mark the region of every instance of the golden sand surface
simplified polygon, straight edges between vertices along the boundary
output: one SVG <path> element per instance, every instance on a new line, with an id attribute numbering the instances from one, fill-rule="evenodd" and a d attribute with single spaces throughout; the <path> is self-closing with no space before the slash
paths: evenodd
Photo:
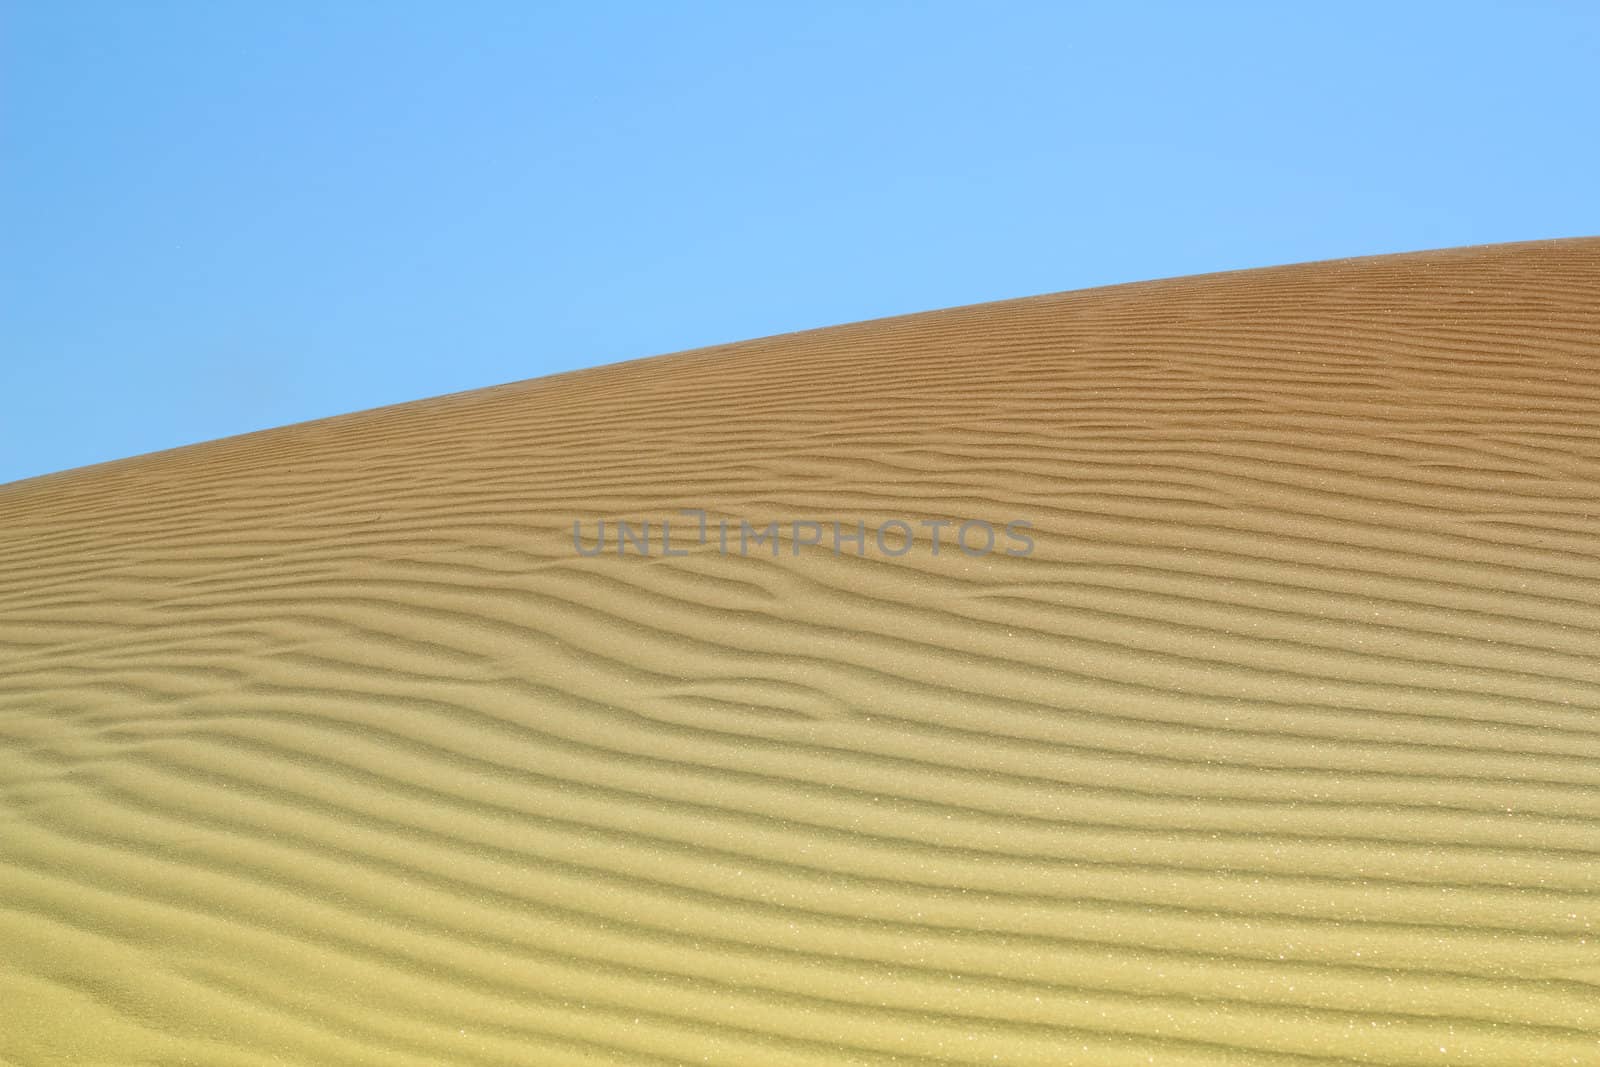
<path id="1" fill-rule="evenodd" d="M 274 430 L 0 486 L 0 1064 L 1043 1065 L 1600 1064 L 1600 238 L 1348 260 L 1127 285 L 868 322 L 626 363 Z M 592 555 L 600 520 L 652 524 L 649 538 Z M 949 541 L 963 521 L 999 530 L 994 552 L 962 552 Z M 717 531 L 774 523 L 780 540 L 724 550 Z"/>

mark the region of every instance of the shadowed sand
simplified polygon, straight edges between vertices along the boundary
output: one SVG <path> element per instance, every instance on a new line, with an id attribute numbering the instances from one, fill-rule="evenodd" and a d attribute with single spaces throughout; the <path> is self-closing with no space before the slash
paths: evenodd
<path id="1" fill-rule="evenodd" d="M 1600 1064 L 1600 240 L 1570 240 L 1355 260 L 1137 284 L 864 323 L 628 363 L 275 430 L 0 487 L 0 1062 L 11 1064 L 811 1064 Z M 694 543 L 680 515 L 673 552 L 587 555 L 600 519 L 658 523 L 686 507 L 720 521 L 786 524 L 778 555 Z M 879 552 L 874 530 L 893 521 L 1030 521 L 1031 554 L 931 552 L 929 528 L 898 558 Z M 795 520 L 867 524 L 867 553 L 791 543 Z"/>

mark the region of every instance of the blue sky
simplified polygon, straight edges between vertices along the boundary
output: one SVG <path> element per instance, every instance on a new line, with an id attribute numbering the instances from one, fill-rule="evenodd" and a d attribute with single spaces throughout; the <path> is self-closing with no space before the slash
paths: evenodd
<path id="1" fill-rule="evenodd" d="M 501 2 L 0 0 L 0 482 L 266 427 L 662 352 L 892 314 L 1148 278 L 1422 248 L 1600 233 L 1600 6 L 1588 3 L 1236 4 L 644 4 Z"/>

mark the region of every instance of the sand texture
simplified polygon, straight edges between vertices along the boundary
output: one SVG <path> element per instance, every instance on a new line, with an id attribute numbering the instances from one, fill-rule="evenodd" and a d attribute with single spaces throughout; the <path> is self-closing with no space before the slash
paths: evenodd
<path id="1" fill-rule="evenodd" d="M 1600 1064 L 1600 238 L 1350 260 L 1120 286 L 876 321 L 643 360 L 274 430 L 0 487 L 0 1063 L 11 1065 L 1041 1065 Z M 948 542 L 956 523 L 1029 521 L 1032 552 L 967 554 Z M 654 523 L 646 549 L 586 556 L 600 519 Z M 866 549 L 795 543 L 795 520 L 866 525 Z M 782 542 L 722 550 L 714 530 L 777 521 Z M 669 556 L 655 531 L 681 508 L 707 512 L 707 542 L 679 515 Z M 896 519 L 918 534 L 902 556 L 878 551 Z M 926 522 L 950 520 L 937 556 Z"/>

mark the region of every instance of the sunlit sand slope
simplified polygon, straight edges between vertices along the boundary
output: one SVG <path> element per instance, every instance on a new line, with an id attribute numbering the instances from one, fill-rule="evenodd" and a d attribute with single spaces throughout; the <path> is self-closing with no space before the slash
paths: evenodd
<path id="1" fill-rule="evenodd" d="M 612 366 L 257 434 L 0 487 L 0 1062 L 11 1064 L 632 1064 L 795 1065 L 1600 1064 L 1600 239 L 1354 260 L 1124 286 L 865 323 Z M 650 533 L 616 548 L 616 519 Z M 737 546 L 775 521 L 780 540 Z"/>

